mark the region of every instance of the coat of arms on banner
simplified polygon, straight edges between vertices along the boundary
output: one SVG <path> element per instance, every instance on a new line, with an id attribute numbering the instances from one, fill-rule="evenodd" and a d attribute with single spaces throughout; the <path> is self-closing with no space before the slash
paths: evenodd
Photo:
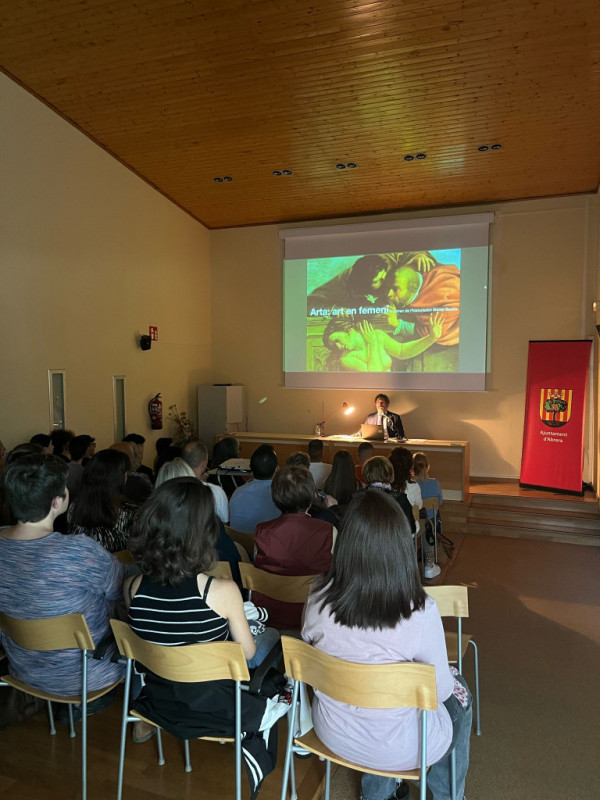
<path id="1" fill-rule="evenodd" d="M 573 391 L 569 389 L 540 389 L 540 418 L 544 425 L 553 428 L 560 427 L 566 424 L 571 416 L 572 400 Z"/>

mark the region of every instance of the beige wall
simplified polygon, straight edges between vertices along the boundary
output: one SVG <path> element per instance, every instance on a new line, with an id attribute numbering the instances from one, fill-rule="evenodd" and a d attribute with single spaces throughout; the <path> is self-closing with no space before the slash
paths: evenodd
<path id="1" fill-rule="evenodd" d="M 594 290 L 597 196 L 586 196 L 494 204 L 464 209 L 443 209 L 443 214 L 494 211 L 497 217 L 492 231 L 493 250 L 491 368 L 486 393 L 391 392 L 392 408 L 402 414 L 406 430 L 414 437 L 471 440 L 471 474 L 504 477 L 519 476 L 528 340 L 590 337 L 594 329 L 590 297 Z M 282 387 L 281 249 L 277 226 L 263 226 L 211 232 L 211 265 L 213 273 L 213 360 L 215 381 L 243 383 L 247 388 L 249 430 L 262 431 L 310 433 L 319 417 L 321 401 L 329 412 L 344 399 L 352 401 L 358 411 L 351 420 L 340 417 L 330 423 L 329 432 L 352 432 L 371 409 L 374 392 L 286 390 Z M 378 220 L 414 217 L 418 214 L 379 215 Z M 333 223 L 367 221 L 373 217 L 334 221 Z"/>
<path id="2" fill-rule="evenodd" d="M 0 207 L 2 226 L 0 246 L 0 348 L 2 368 L 0 399 L 0 437 L 9 447 L 49 428 L 48 368 L 67 370 L 67 425 L 79 433 L 95 434 L 100 448 L 113 441 L 112 375 L 126 375 L 128 429 L 151 437 L 145 406 L 152 395 L 161 390 L 165 406 L 175 402 L 195 415 L 195 386 L 211 379 L 209 232 L 17 85 L 0 74 L 0 106 L 3 110 Z M 147 333 L 149 324 L 158 324 L 160 341 L 147 353 L 137 347 L 136 333 Z"/>
<path id="3" fill-rule="evenodd" d="M 9 79 L 0 75 L 3 141 L 0 204 L 0 348 L 3 378 L 0 394 L 0 436 L 9 447 L 49 427 L 47 373 L 50 368 L 67 370 L 67 424 L 77 431 L 94 433 L 101 447 L 113 441 L 112 375 L 127 375 L 127 428 L 151 436 L 145 408 L 151 395 L 162 390 L 165 407 L 174 402 L 195 417 L 195 388 L 198 383 L 237 382 L 246 385 L 250 430 L 309 433 L 320 416 L 322 400 L 328 413 L 345 398 L 357 405 L 356 416 L 331 422 L 329 431 L 351 432 L 371 409 L 373 392 L 286 390 L 282 387 L 281 250 L 277 225 L 208 232 Z M 444 214 L 495 210 L 491 370 L 486 393 L 393 393 L 392 401 L 412 436 L 469 439 L 472 443 L 472 474 L 516 477 L 519 473 L 528 339 L 573 338 L 593 335 L 592 295 L 600 296 L 600 260 L 595 235 L 598 224 L 598 195 L 591 195 L 443 210 Z M 136 336 L 151 324 L 159 325 L 160 342 L 145 354 L 137 348 Z M 364 217 L 361 221 L 414 217 L 417 213 Z M 595 448 L 588 448 L 588 472 L 593 463 Z M 598 434 L 597 412 L 589 429 Z"/>

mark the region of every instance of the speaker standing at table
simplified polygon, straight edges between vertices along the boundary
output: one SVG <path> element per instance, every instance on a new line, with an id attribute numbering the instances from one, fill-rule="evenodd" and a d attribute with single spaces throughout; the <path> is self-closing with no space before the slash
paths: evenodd
<path id="1" fill-rule="evenodd" d="M 390 402 L 388 395 L 379 393 L 375 399 L 376 412 L 367 416 L 364 424 L 369 424 L 384 425 L 384 418 L 386 419 L 387 433 L 390 438 L 405 439 L 405 435 L 400 415 L 388 410 Z"/>

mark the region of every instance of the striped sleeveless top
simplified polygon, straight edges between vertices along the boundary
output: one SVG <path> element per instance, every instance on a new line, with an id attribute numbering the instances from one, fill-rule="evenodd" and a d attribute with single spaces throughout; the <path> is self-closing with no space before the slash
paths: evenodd
<path id="1" fill-rule="evenodd" d="M 228 621 L 220 616 L 207 605 L 206 600 L 213 578 L 209 576 L 203 596 L 199 592 L 196 576 L 187 578 L 178 586 L 163 586 L 143 576 L 136 594 L 130 599 L 129 618 L 131 628 L 140 638 L 155 644 L 173 646 L 218 641 L 224 641 L 229 639 Z"/>

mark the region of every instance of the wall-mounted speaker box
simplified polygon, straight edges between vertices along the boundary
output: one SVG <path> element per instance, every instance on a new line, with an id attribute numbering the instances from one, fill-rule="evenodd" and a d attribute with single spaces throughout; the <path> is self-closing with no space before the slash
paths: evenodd
<path id="1" fill-rule="evenodd" d="M 245 387 L 241 385 L 201 385 L 197 387 L 198 397 L 198 432 L 200 440 L 206 444 L 210 451 L 218 434 L 230 433 L 234 435 L 237 431 L 247 431 L 247 424 L 245 394 Z"/>

